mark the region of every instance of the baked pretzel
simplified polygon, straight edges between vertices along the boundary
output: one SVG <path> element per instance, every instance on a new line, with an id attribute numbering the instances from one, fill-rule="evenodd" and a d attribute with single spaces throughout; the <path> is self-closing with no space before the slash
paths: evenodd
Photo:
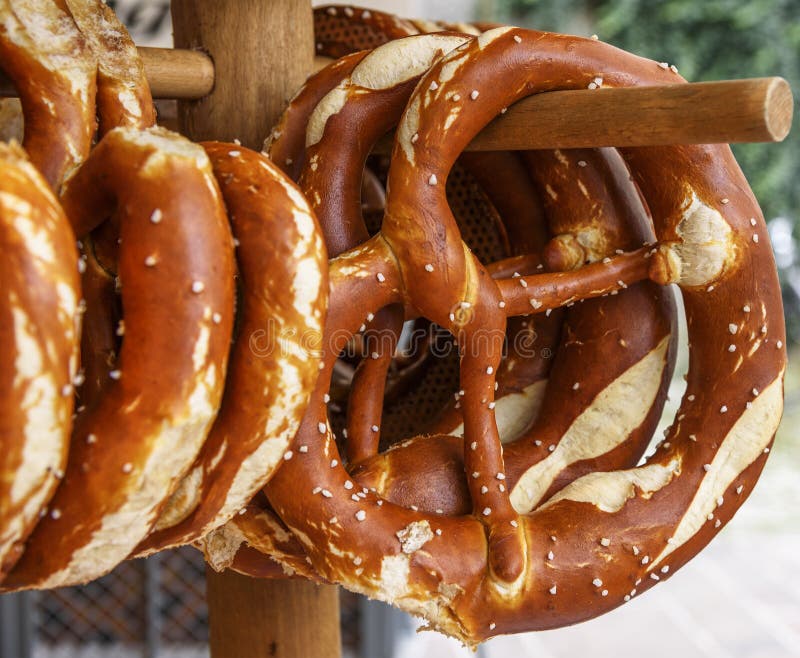
<path id="1" fill-rule="evenodd" d="M 222 191 L 237 248 L 241 297 L 239 304 L 238 335 L 232 350 L 227 386 L 219 414 L 198 458 L 163 511 L 152 533 L 137 550 L 141 554 L 198 540 L 239 512 L 267 481 L 281 461 L 297 429 L 319 372 L 317 355 L 327 301 L 327 257 L 316 220 L 300 191 L 265 157 L 241 146 L 213 142 L 204 144 Z"/>
<path id="2" fill-rule="evenodd" d="M 673 362 L 670 319 L 674 314 L 669 293 L 645 282 L 611 297 L 587 301 L 570 309 L 563 343 L 550 370 L 551 359 L 531 358 L 529 335 L 511 335 L 508 354 L 498 371 L 495 413 L 504 451 L 507 478 L 505 482 L 517 511 L 529 512 L 534 493 L 551 495 L 587 471 L 634 467 L 644 452 L 662 410 Z M 644 208 L 618 156 L 608 149 L 539 153 L 534 166 L 540 170 L 539 183 L 548 193 L 551 226 L 564 238 L 569 234 L 593 246 L 592 260 L 652 238 Z M 454 436 L 464 433 L 459 400 L 430 432 L 435 435 L 406 441 L 375 458 L 349 465 L 355 483 L 377 492 L 393 502 L 433 513 L 462 514 L 469 513 L 469 497 L 463 470 L 462 443 Z M 233 522 L 239 533 L 225 533 L 262 550 L 270 525 L 258 530 L 257 512 L 249 513 Z M 556 346 L 560 323 L 539 323 L 534 330 L 551 333 L 536 337 L 535 346 Z M 604 370 L 576 383 L 576 372 L 590 372 L 599 354 L 603 355 Z M 354 128 L 345 126 L 346 106 L 330 135 L 340 139 Z M 621 418 L 599 430 L 591 424 L 598 415 Z M 318 152 L 322 179 L 332 158 Z M 350 167 L 348 152 L 340 151 L 336 166 Z M 623 391 L 637 389 L 637 404 L 631 404 Z M 559 409 L 559 413 L 537 417 L 540 407 Z M 588 433 L 603 431 L 606 440 L 589 440 Z M 286 563 L 287 550 L 271 555 Z M 639 318 L 635 326 L 627 321 L 634 313 Z M 380 408 L 372 422 L 381 424 Z M 360 439 L 350 430 L 348 441 Z M 365 116 L 363 106 L 356 116 Z"/>
<path id="3" fill-rule="evenodd" d="M 67 174 L 85 158 L 90 148 L 95 130 L 96 63 L 86 42 L 62 4 L 49 0 L 0 0 L 0 66 L 13 82 L 20 96 L 24 117 L 25 136 L 23 144 L 32 162 L 42 173 L 50 185 L 58 189 Z"/>
<path id="4" fill-rule="evenodd" d="M 433 53 L 448 35 L 415 36 L 374 49 L 320 104 L 310 120 L 308 160 L 300 182 L 317 211 L 334 254 L 367 240 L 367 234 L 360 215 L 358 177 L 373 143 L 396 123 L 420 68 L 427 68 L 426 57 L 418 55 L 425 49 L 417 47 L 416 69 L 403 63 L 395 53 L 424 43 Z M 642 454 L 662 409 L 671 367 L 665 367 L 668 341 L 664 341 L 671 306 L 657 310 L 660 303 L 650 304 L 653 288 L 602 302 L 601 306 L 574 310 L 572 344 L 597 341 L 598 336 L 617 331 L 615 325 L 637 310 L 641 311 L 640 339 L 632 338 L 632 349 L 626 347 L 627 359 L 605 371 L 606 378 L 594 383 L 598 392 L 661 343 L 655 361 L 663 366 L 652 394 L 641 407 L 643 415 L 617 437 L 624 447 L 606 456 L 605 464 L 614 467 L 633 466 Z M 353 472 L 360 484 L 383 486 L 391 500 L 426 507 L 421 497 L 438 502 L 429 509 L 457 510 L 464 500 L 457 460 L 452 459 L 452 445 L 438 440 L 426 443 L 427 468 L 410 473 L 385 465 L 412 447 L 407 442 L 381 459 Z M 371 357 L 362 361 L 350 395 L 347 448 L 350 466 L 376 455 L 381 417 L 386 370 L 393 346 L 381 341 Z M 542 391 L 549 360 L 511 355 L 500 370 L 497 415 L 506 440 L 515 438 L 532 422 Z M 526 226 L 523 217 L 530 216 L 529 199 L 519 194 L 495 194 L 512 220 L 513 243 L 524 250 L 526 246 L 542 248 L 543 239 L 535 240 L 536 226 Z M 614 197 L 590 202 L 578 193 L 579 202 L 561 214 L 567 217 L 586 217 L 585 222 L 607 204 L 609 213 L 618 203 Z M 501 164 L 505 172 L 511 171 L 506 161 L 511 154 L 499 154 L 507 157 L 475 158 L 474 164 L 488 179 L 491 168 Z M 437 494 L 438 487 L 408 487 L 410 479 L 441 478 L 449 474 L 452 486 Z M 626 177 L 615 186 L 630 192 L 621 200 L 634 208 L 628 214 L 645 216 L 640 203 Z M 551 181 L 558 188 L 570 172 L 557 170 L 566 157 L 561 153 L 546 165 L 552 170 Z M 574 396 L 573 382 L 561 377 L 549 394 L 563 397 Z M 517 451 L 519 470 L 542 458 L 543 447 L 535 459 L 529 450 Z M 557 429 L 565 431 L 583 409 L 573 404 Z M 603 195 L 603 173 L 585 176 L 587 186 Z M 255 545 L 259 538 L 248 534 L 247 519 L 235 519 L 233 524 L 245 530 L 236 536 Z M 570 373 L 575 371 L 573 360 L 586 365 L 588 356 L 580 349 L 566 364 Z M 605 246 L 611 255 L 615 247 L 630 246 L 616 240 L 613 230 Z M 590 151 L 582 169 L 587 175 L 595 171 L 595 158 Z M 359 139 L 345 141 L 353 146 L 341 149 L 341 138 L 358 132 Z M 557 324 L 539 316 L 551 326 L 551 343 L 558 339 Z M 229 549 L 227 561 L 215 556 L 208 557 L 218 568 L 230 563 Z M 451 414 L 451 430 L 460 422 L 460 409 Z M 598 310 L 601 322 L 579 322 L 578 317 L 594 318 Z M 533 331 L 530 321 L 523 321 L 520 329 L 528 334 Z M 380 85 L 368 74 L 381 70 Z M 514 346 L 523 335 L 514 333 L 509 341 Z M 527 175 L 524 170 L 516 172 L 516 183 Z M 646 235 L 640 231 L 634 238 L 639 245 Z M 584 396 L 593 396 L 592 386 L 586 386 Z M 639 368 L 637 375 L 649 375 L 653 373 Z M 561 473 L 559 479 L 563 486 L 568 473 Z M 396 62 L 392 67 L 381 66 L 386 61 Z M 433 456 L 441 448 L 441 461 Z M 449 496 L 459 502 L 441 501 Z M 602 226 L 593 231 L 601 236 Z M 331 76 L 324 77 L 330 88 Z M 291 120 L 299 125 L 296 113 Z M 525 190 L 524 181 L 517 187 Z"/>
<path id="5" fill-rule="evenodd" d="M 50 514 L 41 520 L 28 541 L 25 554 L 4 584 L 5 589 L 46 588 L 84 582 L 106 573 L 128 555 L 155 523 L 158 513 L 195 459 L 219 407 L 224 381 L 233 314 L 233 243 L 209 160 L 202 148 L 160 128 L 140 130 L 120 128 L 109 132 L 65 186 L 62 202 L 77 235 L 86 235 L 108 216 L 119 213 L 121 232 L 119 271 L 125 325 L 121 352 L 110 382 L 93 406 L 76 418 L 65 477 L 50 504 Z"/>
<path id="6" fill-rule="evenodd" d="M 0 145 L 0 240 L 3 257 L 0 269 L 0 285 L 4 291 L 0 337 L 3 347 L 0 357 L 0 398 L 2 421 L 0 428 L 0 584 L 21 555 L 26 538 L 46 506 L 64 472 L 73 408 L 72 381 L 76 373 L 79 326 L 77 308 L 80 295 L 74 235 L 64 214 L 45 181 L 17 145 Z"/>
<path id="7" fill-rule="evenodd" d="M 585 473 L 634 467 L 643 455 L 661 415 L 674 365 L 674 308 L 670 291 L 643 281 L 615 295 L 586 301 L 567 310 L 562 339 L 550 369 L 542 369 L 542 360 L 530 359 L 526 348 L 515 353 L 513 344 L 498 373 L 495 416 L 504 449 L 505 484 L 516 512 L 525 513 Z M 542 189 L 552 229 L 559 235 L 548 245 L 552 251 L 572 237 L 592 247 L 579 262 L 599 260 L 653 239 L 646 213 L 624 165 L 614 150 L 577 150 L 531 153 L 531 166 Z M 464 434 L 460 407 L 453 407 L 429 432 L 435 436 L 415 438 L 350 471 L 360 485 L 373 488 L 395 503 L 456 515 L 470 512 L 462 457 L 463 443 L 453 437 Z M 598 425 L 596 418 L 614 419 Z M 636 390 L 635 405 L 628 392 Z M 637 323 L 628 322 L 635 314 Z M 557 409 L 558 413 L 540 412 Z"/>
<path id="8" fill-rule="evenodd" d="M 141 59 L 134 43 L 126 29 L 103 0 L 63 0 L 78 28 L 86 40 L 96 62 L 97 78 L 97 111 L 99 119 L 99 132 L 101 136 L 115 127 L 149 128 L 155 125 L 156 117 L 149 86 Z"/>
<path id="9" fill-rule="evenodd" d="M 317 571 L 324 577 L 427 617 L 432 625 L 471 644 L 494 634 L 557 627 L 601 614 L 674 572 L 714 536 L 747 496 L 763 465 L 780 416 L 785 355 L 780 295 L 762 216 L 727 146 L 691 146 L 630 149 L 622 151 L 652 211 L 660 244 L 655 250 L 637 251 L 567 273 L 525 277 L 526 293 L 518 279 L 492 283 L 487 271 L 465 251 L 444 201 L 442 184 L 456 155 L 490 119 L 515 100 L 538 91 L 603 84 L 654 84 L 680 80 L 657 65 L 591 40 L 508 28 L 491 31 L 442 58 L 421 80 L 399 127 L 390 173 L 387 212 L 380 234 L 356 251 L 343 254 L 331 263 L 331 300 L 324 344 L 324 369 L 294 445 L 297 457 L 285 462 L 266 488 L 271 505 L 300 541 Z M 474 355 L 465 347 L 462 370 L 465 405 L 465 464 L 473 505 L 480 500 L 473 516 L 455 518 L 400 508 L 367 491 L 357 492 L 343 468 L 330 466 L 338 455 L 325 423 L 324 392 L 337 354 L 368 312 L 402 301 L 456 333 L 462 346 L 472 346 L 477 330 L 503 330 L 504 320 L 496 315 L 530 313 L 584 297 L 601 295 L 647 277 L 680 285 L 687 313 L 691 351 L 688 388 L 676 421 L 654 457 L 636 469 L 584 475 L 527 515 L 517 515 L 500 487 L 505 477 L 491 408 L 501 334 L 491 333 Z M 720 311 L 707 313 L 708 303 Z"/>

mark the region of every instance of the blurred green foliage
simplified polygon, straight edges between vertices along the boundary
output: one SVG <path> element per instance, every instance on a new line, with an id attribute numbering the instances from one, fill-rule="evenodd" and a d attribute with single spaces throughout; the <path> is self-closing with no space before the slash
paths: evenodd
<path id="1" fill-rule="evenodd" d="M 479 11 L 504 23 L 587 36 L 596 33 L 602 40 L 642 56 L 675 64 L 683 76 L 690 81 L 713 80 L 779 75 L 789 80 L 795 95 L 795 115 L 798 115 L 798 98 L 800 94 L 800 0 L 479 0 Z M 785 216 L 794 222 L 796 236 L 800 216 L 800 130 L 796 125 L 783 144 L 743 144 L 734 146 L 734 151 L 763 208 L 766 218 Z"/>

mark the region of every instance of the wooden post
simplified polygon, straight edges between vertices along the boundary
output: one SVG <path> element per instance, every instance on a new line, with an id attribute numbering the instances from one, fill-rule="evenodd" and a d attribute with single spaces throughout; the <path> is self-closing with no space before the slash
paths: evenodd
<path id="1" fill-rule="evenodd" d="M 246 146 L 260 149 L 264 139 L 290 98 L 314 68 L 313 18 L 309 0 L 172 0 L 174 38 L 176 48 L 202 49 L 213 60 L 215 83 L 212 93 L 198 101 L 181 101 L 179 112 L 182 132 L 196 140 L 215 139 L 230 141 L 237 138 Z"/>
<path id="2" fill-rule="evenodd" d="M 212 93 L 197 101 L 181 101 L 179 105 L 179 124 L 182 132 L 194 140 L 217 139 L 227 141 L 239 139 L 243 145 L 259 150 L 268 131 L 313 67 L 314 42 L 310 0 L 172 0 L 175 47 L 201 49 L 213 59 L 215 84 Z M 281 581 L 255 580 L 232 573 L 215 574 L 210 569 L 207 573 L 211 658 L 338 658 L 341 654 L 339 624 L 338 590 L 333 586 L 319 586 L 299 580 Z"/>

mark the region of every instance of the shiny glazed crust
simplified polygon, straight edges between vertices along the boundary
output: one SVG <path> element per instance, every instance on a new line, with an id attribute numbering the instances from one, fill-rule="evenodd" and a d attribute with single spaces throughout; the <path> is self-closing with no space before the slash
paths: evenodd
<path id="1" fill-rule="evenodd" d="M 0 584 L 22 553 L 25 541 L 40 515 L 48 514 L 47 505 L 64 472 L 73 408 L 72 382 L 76 373 L 79 329 L 78 301 L 80 296 L 75 238 L 66 217 L 46 182 L 29 161 L 19 146 L 0 144 L 0 247 L 4 256 L 0 268 L 0 287 L 4 293 L 0 319 L 0 341 L 3 346 L 0 362 L 0 403 L 2 407 L 0 430 Z"/>
<path id="2" fill-rule="evenodd" d="M 143 130 L 120 128 L 110 131 L 65 186 L 63 203 L 76 235 L 85 235 L 111 214 L 118 214 L 121 233 L 119 272 L 125 328 L 121 351 L 110 381 L 93 405 L 76 418 L 65 476 L 50 505 L 50 515 L 40 521 L 27 543 L 25 555 L 3 585 L 8 589 L 53 587 L 84 582 L 103 575 L 128 555 L 155 523 L 158 513 L 196 457 L 219 408 L 226 371 L 233 312 L 233 245 L 220 194 L 205 151 L 181 137 L 158 128 Z"/>
<path id="3" fill-rule="evenodd" d="M 137 550 L 141 554 L 200 540 L 246 506 L 252 497 L 265 485 L 281 461 L 297 429 L 319 373 L 318 354 L 327 301 L 327 256 L 315 217 L 299 190 L 264 156 L 237 145 L 214 142 L 204 144 L 223 194 L 236 246 L 240 289 L 238 335 L 234 343 L 222 407 L 198 458 L 163 511 L 154 531 Z"/>
<path id="4" fill-rule="evenodd" d="M 399 127 L 390 176 L 388 206 L 382 232 L 356 251 L 343 254 L 331 263 L 332 295 L 325 341 L 325 367 L 294 447 L 306 447 L 283 465 L 266 489 L 272 506 L 302 544 L 320 575 L 427 617 L 434 627 L 473 643 L 495 634 L 556 627 L 600 615 L 674 572 L 714 536 L 746 497 L 760 471 L 780 417 L 785 350 L 779 291 L 761 214 L 727 147 L 662 147 L 623 152 L 652 212 L 660 245 L 656 251 L 633 251 L 581 269 L 593 285 L 586 287 L 572 272 L 524 277 L 527 287 L 510 278 L 495 285 L 462 245 L 445 205 L 442 184 L 453 161 L 474 134 L 505 106 L 530 93 L 553 88 L 546 80 L 570 80 L 558 87 L 584 87 L 602 75 L 605 84 L 643 84 L 677 80 L 652 62 L 628 55 L 599 42 L 514 29 L 498 29 L 444 56 L 421 80 Z M 505 478 L 493 416 L 485 411 L 492 400 L 499 350 L 491 343 L 462 363 L 466 445 L 477 444 L 463 456 L 474 502 L 484 484 L 493 490 L 485 507 L 464 518 L 427 514 L 393 505 L 368 490 L 353 499 L 353 482 L 341 467 L 330 467 L 338 455 L 325 424 L 324 391 L 335 356 L 366 315 L 389 303 L 405 302 L 467 341 L 475 331 L 504 325 L 496 310 L 505 301 L 505 315 L 543 310 L 581 296 L 592 297 L 622 288 L 608 274 L 628 285 L 642 278 L 679 282 L 689 320 L 691 359 L 687 392 L 676 422 L 655 456 L 639 468 L 583 475 L 530 513 L 518 515 L 497 485 Z M 453 307 L 466 303 L 476 312 L 452 320 Z M 717 240 L 705 240 L 711 227 Z M 708 314 L 708 303 L 721 311 Z"/>

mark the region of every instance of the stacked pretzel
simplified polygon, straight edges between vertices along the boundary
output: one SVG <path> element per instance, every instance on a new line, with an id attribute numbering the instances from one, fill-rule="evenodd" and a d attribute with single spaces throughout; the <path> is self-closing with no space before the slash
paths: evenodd
<path id="1" fill-rule="evenodd" d="M 339 584 L 425 617 L 432 627 L 472 644 L 496 634 L 557 627 L 600 615 L 666 578 L 710 541 L 749 495 L 765 461 L 781 415 L 785 341 L 779 290 L 762 214 L 726 145 L 464 155 L 465 146 L 495 116 L 522 97 L 554 89 L 680 83 L 677 72 L 590 39 L 505 27 L 432 24 L 350 7 L 325 7 L 314 12 L 318 54 L 339 58 L 307 80 L 258 154 L 237 144 L 193 143 L 158 127 L 136 49 L 110 10 L 98 0 L 1 0 L 0 41 L 3 66 L 18 88 L 25 117 L 24 149 L 3 146 L 2 217 L 9 260 L 1 271 L 7 296 L 1 329 L 15 348 L 3 370 L 7 422 L 0 434 L 0 588 L 51 588 L 96 579 L 124 559 L 190 543 L 202 549 L 211 565 L 261 577 L 292 575 Z M 675 303 L 669 284 L 678 284 L 688 320 L 690 355 L 686 394 L 673 424 L 648 455 L 673 370 L 676 341 Z M 392 128 L 396 132 L 390 160 L 369 155 L 377 141 Z M 442 333 L 450 355 L 437 353 Z"/>

